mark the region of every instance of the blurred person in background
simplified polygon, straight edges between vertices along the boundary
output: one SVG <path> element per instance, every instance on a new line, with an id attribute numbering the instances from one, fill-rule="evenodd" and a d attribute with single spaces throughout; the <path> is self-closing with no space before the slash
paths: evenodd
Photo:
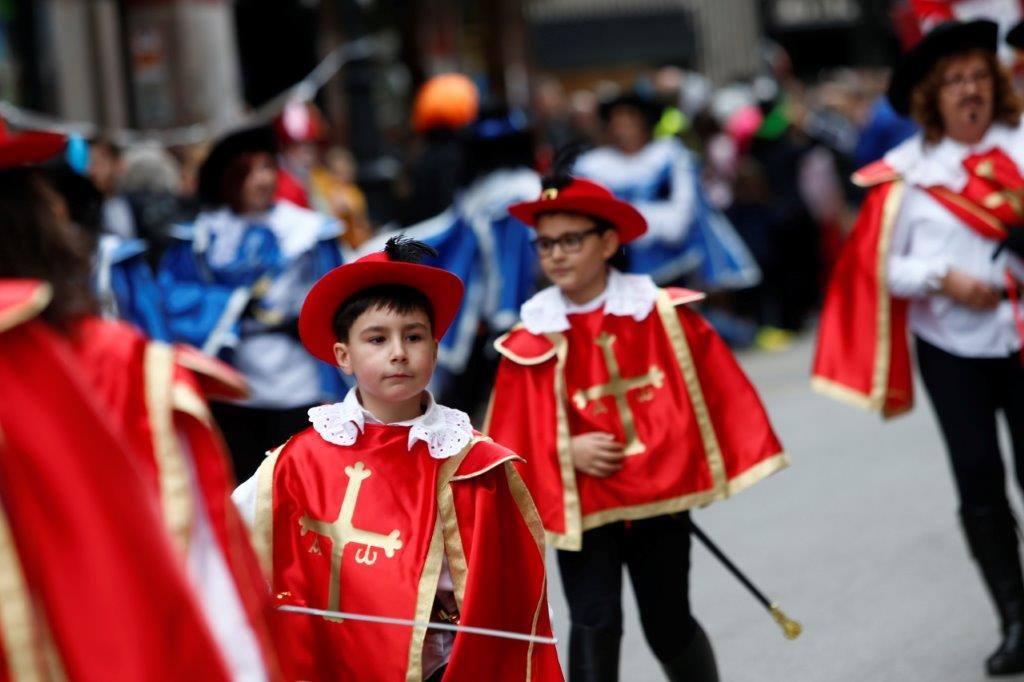
<path id="1" fill-rule="evenodd" d="M 131 209 L 124 197 L 119 194 L 119 183 L 123 169 L 122 148 L 111 140 L 104 138 L 98 138 L 90 143 L 87 170 L 88 177 L 101 193 L 104 199 L 101 223 L 104 231 L 118 236 L 124 239 L 134 238 L 136 231 Z"/>
<path id="2" fill-rule="evenodd" d="M 324 153 L 323 164 L 315 166 L 310 174 L 311 200 L 314 208 L 341 221 L 347 227 L 341 238 L 348 249 L 355 249 L 372 236 L 373 231 L 369 219 L 366 197 L 356 183 L 357 172 L 356 161 L 351 151 L 334 145 Z"/>
<path id="3" fill-rule="evenodd" d="M 450 206 L 458 189 L 464 170 L 464 149 L 459 131 L 476 118 L 479 106 L 479 94 L 476 86 L 467 76 L 457 73 L 447 73 L 430 78 L 417 92 L 412 108 L 411 127 L 416 136 L 397 189 L 399 203 L 398 218 L 401 225 L 412 225 L 438 215 Z"/>
<path id="4" fill-rule="evenodd" d="M 208 354 L 223 356 L 245 377 L 251 392 L 246 400 L 216 403 L 211 407 L 230 449 L 237 477 L 244 480 L 254 472 L 266 452 L 306 426 L 308 408 L 342 393 L 343 387 L 338 370 L 308 356 L 298 341 L 297 318 L 303 300 L 313 282 L 342 261 L 338 239 L 344 227 L 339 222 L 275 197 L 278 177 L 277 159 L 278 145 L 273 129 L 253 128 L 230 133 L 215 144 L 199 172 L 199 198 L 204 208 L 192 223 L 175 226 L 173 243 L 164 254 L 157 276 L 164 295 L 164 306 L 173 339 L 193 344 Z"/>
<path id="5" fill-rule="evenodd" d="M 91 246 L 71 221 L 72 211 L 43 169 L 22 166 L 58 152 L 62 136 L 35 133 L 27 145 L 21 135 L 0 140 L 0 300 L 6 322 L 39 318 L 2 337 L 4 365 L 0 370 L 7 399 L 0 418 L 4 431 L 0 463 L 4 502 L 15 526 L 45 520 L 49 531 L 36 533 L 64 552 L 58 556 L 23 535 L 17 556 L 36 560 L 24 565 L 26 582 L 34 588 L 52 587 L 45 612 L 23 611 L 25 617 L 45 617 L 67 657 L 62 663 L 76 680 L 89 677 L 83 670 L 121 661 L 120 673 L 157 666 L 142 678 L 173 679 L 170 670 L 217 679 L 260 680 L 272 678 L 274 665 L 262 578 L 243 525 L 228 497 L 234 482 L 220 440 L 209 417 L 204 393 L 239 394 L 245 386 L 231 370 L 191 350 L 154 342 L 126 323 L 101 319 L 89 285 Z M 79 504 L 61 517 L 64 542 L 54 542 L 53 505 Z M 67 547 L 76 547 L 74 571 L 66 570 Z M 74 655 L 88 641 L 95 647 L 77 660 Z M 115 618 L 110 630 L 95 630 L 106 617 Z M 46 448 L 61 453 L 60 464 L 44 455 Z M 31 647 L 11 652 L 20 658 L 31 657 Z M 103 500 L 96 500 L 96 482 L 103 481 Z M 150 603 L 149 594 L 160 595 L 165 604 Z M 74 603 L 91 610 L 76 617 Z M 115 538 L 122 534 L 133 541 L 127 546 Z M 143 647 L 125 656 L 120 652 L 132 646 Z M 73 584 L 59 578 L 59 573 L 75 577 Z M 4 641 L 5 645 L 25 647 L 29 643 Z M 109 528 L 112 513 L 118 530 Z"/>
<path id="6" fill-rule="evenodd" d="M 855 175 L 855 181 L 870 190 L 834 274 L 823 309 L 812 386 L 825 394 L 893 417 L 913 408 L 913 383 L 907 329 L 914 335 L 918 365 L 944 439 L 959 498 L 959 515 L 965 538 L 999 616 L 1002 641 L 984 664 L 989 676 L 1024 673 L 1024 590 L 1017 525 L 1008 498 L 997 424 L 998 412 L 1006 416 L 1018 478 L 1024 473 L 1024 373 L 1020 284 L 1024 279 L 1024 226 L 1017 198 L 1024 190 L 1024 104 L 1014 90 L 1010 75 L 997 61 L 998 25 L 992 21 L 941 22 L 901 59 L 893 74 L 887 97 L 897 113 L 913 116 L 922 131 Z"/>
<path id="7" fill-rule="evenodd" d="M 301 208 L 313 208 L 310 193 L 312 172 L 319 163 L 321 146 L 327 140 L 328 132 L 326 121 L 317 107 L 312 102 L 291 102 L 286 105 L 273 123 L 279 145 L 277 184 L 275 191 L 275 199 L 288 201 Z"/>

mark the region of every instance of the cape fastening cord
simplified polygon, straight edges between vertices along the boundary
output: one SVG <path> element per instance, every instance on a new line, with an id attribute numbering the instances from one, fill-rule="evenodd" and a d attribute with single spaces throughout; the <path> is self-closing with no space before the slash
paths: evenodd
<path id="1" fill-rule="evenodd" d="M 783 631 L 785 637 L 789 640 L 795 640 L 802 632 L 802 625 L 798 622 L 787 617 L 778 604 L 768 599 L 722 551 L 691 519 L 690 523 L 693 533 L 698 539 L 750 592 L 767 610 Z"/>
<path id="2" fill-rule="evenodd" d="M 420 627 L 439 630 L 516 640 L 542 644 L 553 645 L 557 644 L 557 638 L 540 636 L 494 629 L 444 623 L 418 621 L 407 619 L 326 610 L 290 605 L 282 605 L 277 610 L 340 620 L 351 620 L 411 627 Z"/>

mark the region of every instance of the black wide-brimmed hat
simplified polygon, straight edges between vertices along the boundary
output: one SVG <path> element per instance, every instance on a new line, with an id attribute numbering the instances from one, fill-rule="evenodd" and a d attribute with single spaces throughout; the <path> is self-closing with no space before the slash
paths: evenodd
<path id="1" fill-rule="evenodd" d="M 273 129 L 265 126 L 243 129 L 229 134 L 217 141 L 200 167 L 198 174 L 197 192 L 200 202 L 207 206 L 215 206 L 222 203 L 220 195 L 223 176 L 233 160 L 242 154 L 255 153 L 268 153 L 275 156 L 278 152 L 278 141 Z"/>
<path id="2" fill-rule="evenodd" d="M 927 76 L 938 61 L 944 57 L 974 49 L 980 49 L 995 53 L 998 46 L 998 24 L 987 20 L 976 20 L 967 22 L 949 21 L 938 25 L 923 37 L 921 41 L 905 54 L 893 72 L 888 91 L 888 99 L 895 110 L 902 115 L 908 115 L 910 111 L 912 91 Z"/>
<path id="3" fill-rule="evenodd" d="M 1018 50 L 1024 50 L 1024 21 L 1021 21 L 1014 26 L 1007 34 L 1005 39 L 1008 44 Z"/>
<path id="4" fill-rule="evenodd" d="M 608 122 L 614 109 L 621 106 L 634 108 L 641 112 L 652 129 L 660 119 L 664 111 L 664 105 L 647 96 L 635 91 L 630 91 L 602 101 L 599 106 L 599 116 L 604 122 Z"/>

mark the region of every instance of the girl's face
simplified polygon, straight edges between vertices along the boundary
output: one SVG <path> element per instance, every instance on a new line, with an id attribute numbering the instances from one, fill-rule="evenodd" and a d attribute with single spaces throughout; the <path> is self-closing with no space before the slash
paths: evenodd
<path id="1" fill-rule="evenodd" d="M 271 155 L 267 153 L 260 153 L 253 156 L 250 169 L 242 185 L 241 192 L 241 206 L 243 214 L 262 213 L 269 209 L 273 203 L 277 180 L 277 168 Z"/>
<path id="2" fill-rule="evenodd" d="M 543 273 L 569 298 L 581 302 L 600 294 L 603 288 L 608 259 L 614 255 L 620 246 L 617 234 L 613 229 L 599 231 L 594 220 L 586 216 L 568 213 L 552 213 L 541 216 L 537 221 L 536 227 L 537 237 L 535 241 Z"/>

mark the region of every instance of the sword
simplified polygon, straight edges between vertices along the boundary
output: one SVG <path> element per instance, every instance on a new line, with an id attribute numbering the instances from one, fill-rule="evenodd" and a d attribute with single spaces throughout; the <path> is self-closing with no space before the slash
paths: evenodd
<path id="1" fill-rule="evenodd" d="M 789 619 L 778 605 L 772 601 L 752 583 L 749 579 L 722 551 L 694 522 L 691 517 L 690 523 L 692 532 L 698 539 L 747 589 L 767 610 L 780 627 L 786 639 L 795 640 L 802 632 L 802 625 L 797 621 Z"/>
<path id="2" fill-rule="evenodd" d="M 471 634 L 551 645 L 557 644 L 557 638 L 480 627 L 389 617 L 327 610 L 291 605 L 282 605 L 277 608 L 281 611 L 342 620 L 350 620 L 384 624 L 411 627 L 419 627 L 461 633 Z"/>

